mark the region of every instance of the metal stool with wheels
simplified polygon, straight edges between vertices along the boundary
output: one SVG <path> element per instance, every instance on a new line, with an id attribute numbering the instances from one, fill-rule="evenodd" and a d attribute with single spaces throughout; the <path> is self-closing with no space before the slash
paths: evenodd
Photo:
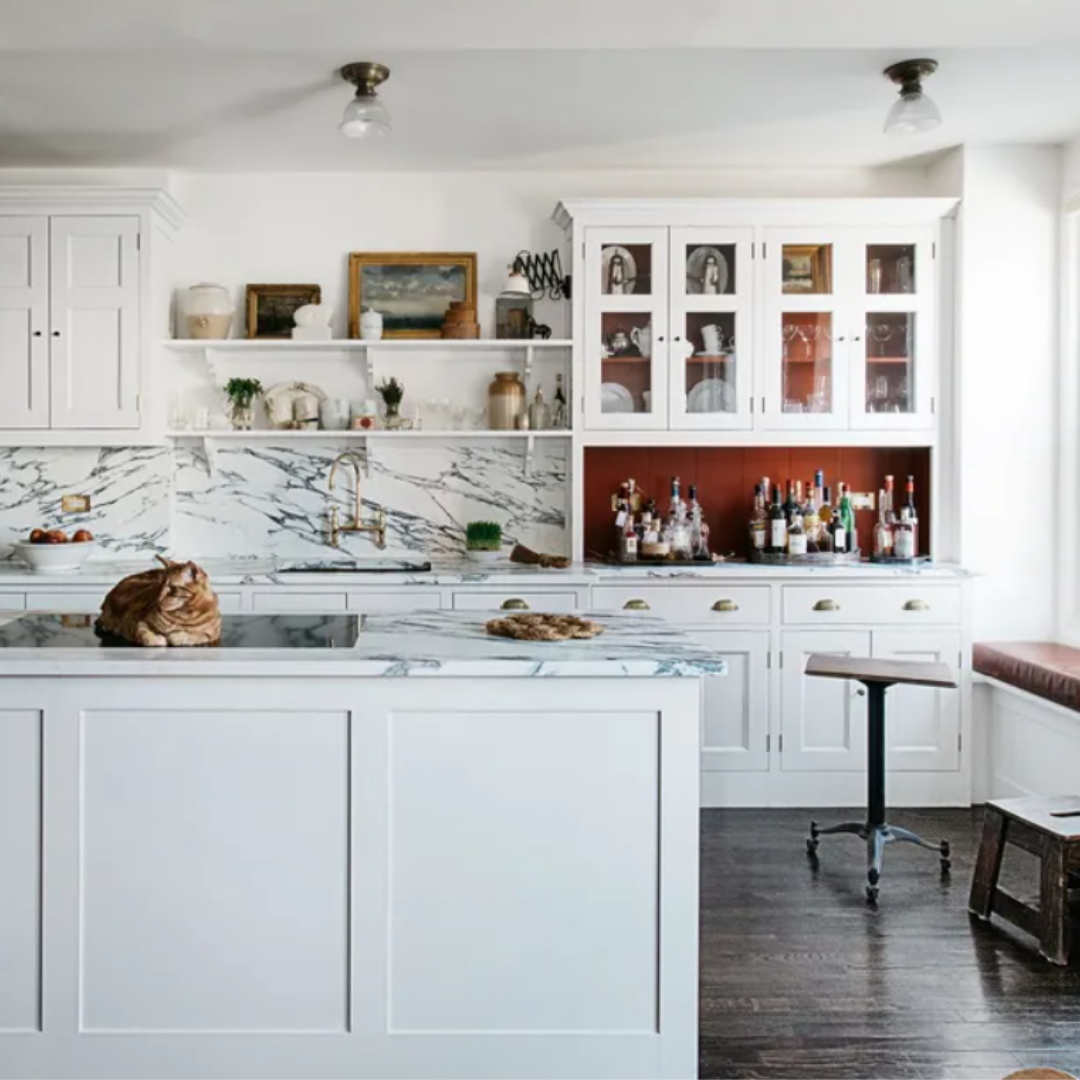
<path id="1" fill-rule="evenodd" d="M 886 750 L 884 708 L 885 692 L 889 687 L 898 684 L 948 688 L 956 688 L 957 684 L 947 665 L 942 663 L 881 660 L 820 654 L 812 654 L 804 672 L 809 676 L 858 680 L 865 685 L 868 697 L 868 806 L 866 822 L 845 823 L 823 828 L 815 821 L 810 822 L 810 835 L 806 842 L 808 856 L 816 859 L 821 836 L 840 834 L 856 835 L 867 844 L 867 875 L 866 896 L 868 903 L 877 903 L 884 847 L 890 841 L 908 842 L 939 853 L 942 874 L 947 874 L 951 867 L 949 842 L 944 839 L 937 844 L 929 843 L 910 830 L 889 824 L 885 819 L 885 762 Z"/>

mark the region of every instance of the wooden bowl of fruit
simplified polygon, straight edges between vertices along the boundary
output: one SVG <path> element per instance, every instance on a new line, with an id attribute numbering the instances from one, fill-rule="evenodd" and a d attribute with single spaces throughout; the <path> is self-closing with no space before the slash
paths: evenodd
<path id="1" fill-rule="evenodd" d="M 78 573 L 83 564 L 99 546 L 90 532 L 82 528 L 69 535 L 64 530 L 39 528 L 32 531 L 28 540 L 17 542 L 13 545 L 18 558 L 29 565 L 32 571 L 39 573 Z"/>

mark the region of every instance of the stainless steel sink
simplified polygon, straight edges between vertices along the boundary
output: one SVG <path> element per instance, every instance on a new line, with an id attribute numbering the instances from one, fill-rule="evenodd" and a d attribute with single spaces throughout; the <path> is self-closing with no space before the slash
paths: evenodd
<path id="1" fill-rule="evenodd" d="M 431 571 L 431 562 L 418 560 L 373 558 L 353 561 L 301 561 L 286 563 L 277 568 L 277 572 L 283 574 L 317 574 L 321 575 L 399 573 L 422 573 Z"/>

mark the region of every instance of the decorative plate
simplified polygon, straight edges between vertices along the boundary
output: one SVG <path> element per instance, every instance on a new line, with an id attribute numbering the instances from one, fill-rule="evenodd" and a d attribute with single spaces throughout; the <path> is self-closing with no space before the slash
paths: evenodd
<path id="1" fill-rule="evenodd" d="M 707 378 L 696 384 L 689 393 L 687 399 L 687 411 L 692 413 L 736 412 L 736 397 L 734 389 L 727 381 L 721 379 Z"/>
<path id="2" fill-rule="evenodd" d="M 619 245 L 605 245 L 601 251 L 602 293 L 611 294 L 608 284 L 612 260 L 617 256 L 622 257 L 625 273 L 625 281 L 620 294 L 629 294 L 634 292 L 637 275 L 636 259 L 628 249 Z"/>
<path id="3" fill-rule="evenodd" d="M 729 279 L 729 268 L 726 257 L 717 248 L 710 246 L 701 246 L 694 249 L 686 261 L 687 293 L 697 295 L 705 293 L 704 281 L 706 260 L 711 256 L 717 262 L 717 280 L 715 290 L 710 290 L 713 294 L 720 295 L 726 292 Z"/>
<path id="4" fill-rule="evenodd" d="M 636 411 L 633 395 L 627 388 L 617 383 L 602 383 L 601 388 L 601 413 L 631 413 Z"/>
<path id="5" fill-rule="evenodd" d="M 321 406 L 327 399 L 326 393 L 316 386 L 302 382 L 283 382 L 273 386 L 265 393 L 264 400 L 266 415 L 271 426 L 283 430 L 296 427 L 294 404 L 296 400 L 304 396 L 315 396 Z M 314 427 L 319 427 L 319 409 L 309 423 L 313 420 Z"/>

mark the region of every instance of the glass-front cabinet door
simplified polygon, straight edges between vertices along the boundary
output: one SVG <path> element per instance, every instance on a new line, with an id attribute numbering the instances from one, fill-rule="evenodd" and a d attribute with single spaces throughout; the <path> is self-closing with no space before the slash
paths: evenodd
<path id="1" fill-rule="evenodd" d="M 696 227 L 670 229 L 669 390 L 670 426 L 675 429 L 720 430 L 749 430 L 752 426 L 752 363 L 753 351 L 751 310 L 753 229 L 748 228 Z"/>
<path id="2" fill-rule="evenodd" d="M 933 230 L 916 228 L 861 230 L 854 240 L 859 266 L 852 312 L 850 364 L 851 427 L 857 429 L 908 429 L 932 427 L 934 291 Z"/>
<path id="3" fill-rule="evenodd" d="M 664 227 L 592 227 L 585 230 L 584 283 L 585 324 L 584 357 L 586 427 L 598 430 L 658 430 L 668 426 L 668 229 Z"/>
<path id="4" fill-rule="evenodd" d="M 845 278 L 850 279 L 851 247 L 845 244 L 843 230 L 805 227 L 765 229 L 764 292 L 763 390 L 759 395 L 763 425 L 772 429 L 822 430 L 843 428 L 848 425 L 848 396 L 847 337 L 843 300 Z"/>

